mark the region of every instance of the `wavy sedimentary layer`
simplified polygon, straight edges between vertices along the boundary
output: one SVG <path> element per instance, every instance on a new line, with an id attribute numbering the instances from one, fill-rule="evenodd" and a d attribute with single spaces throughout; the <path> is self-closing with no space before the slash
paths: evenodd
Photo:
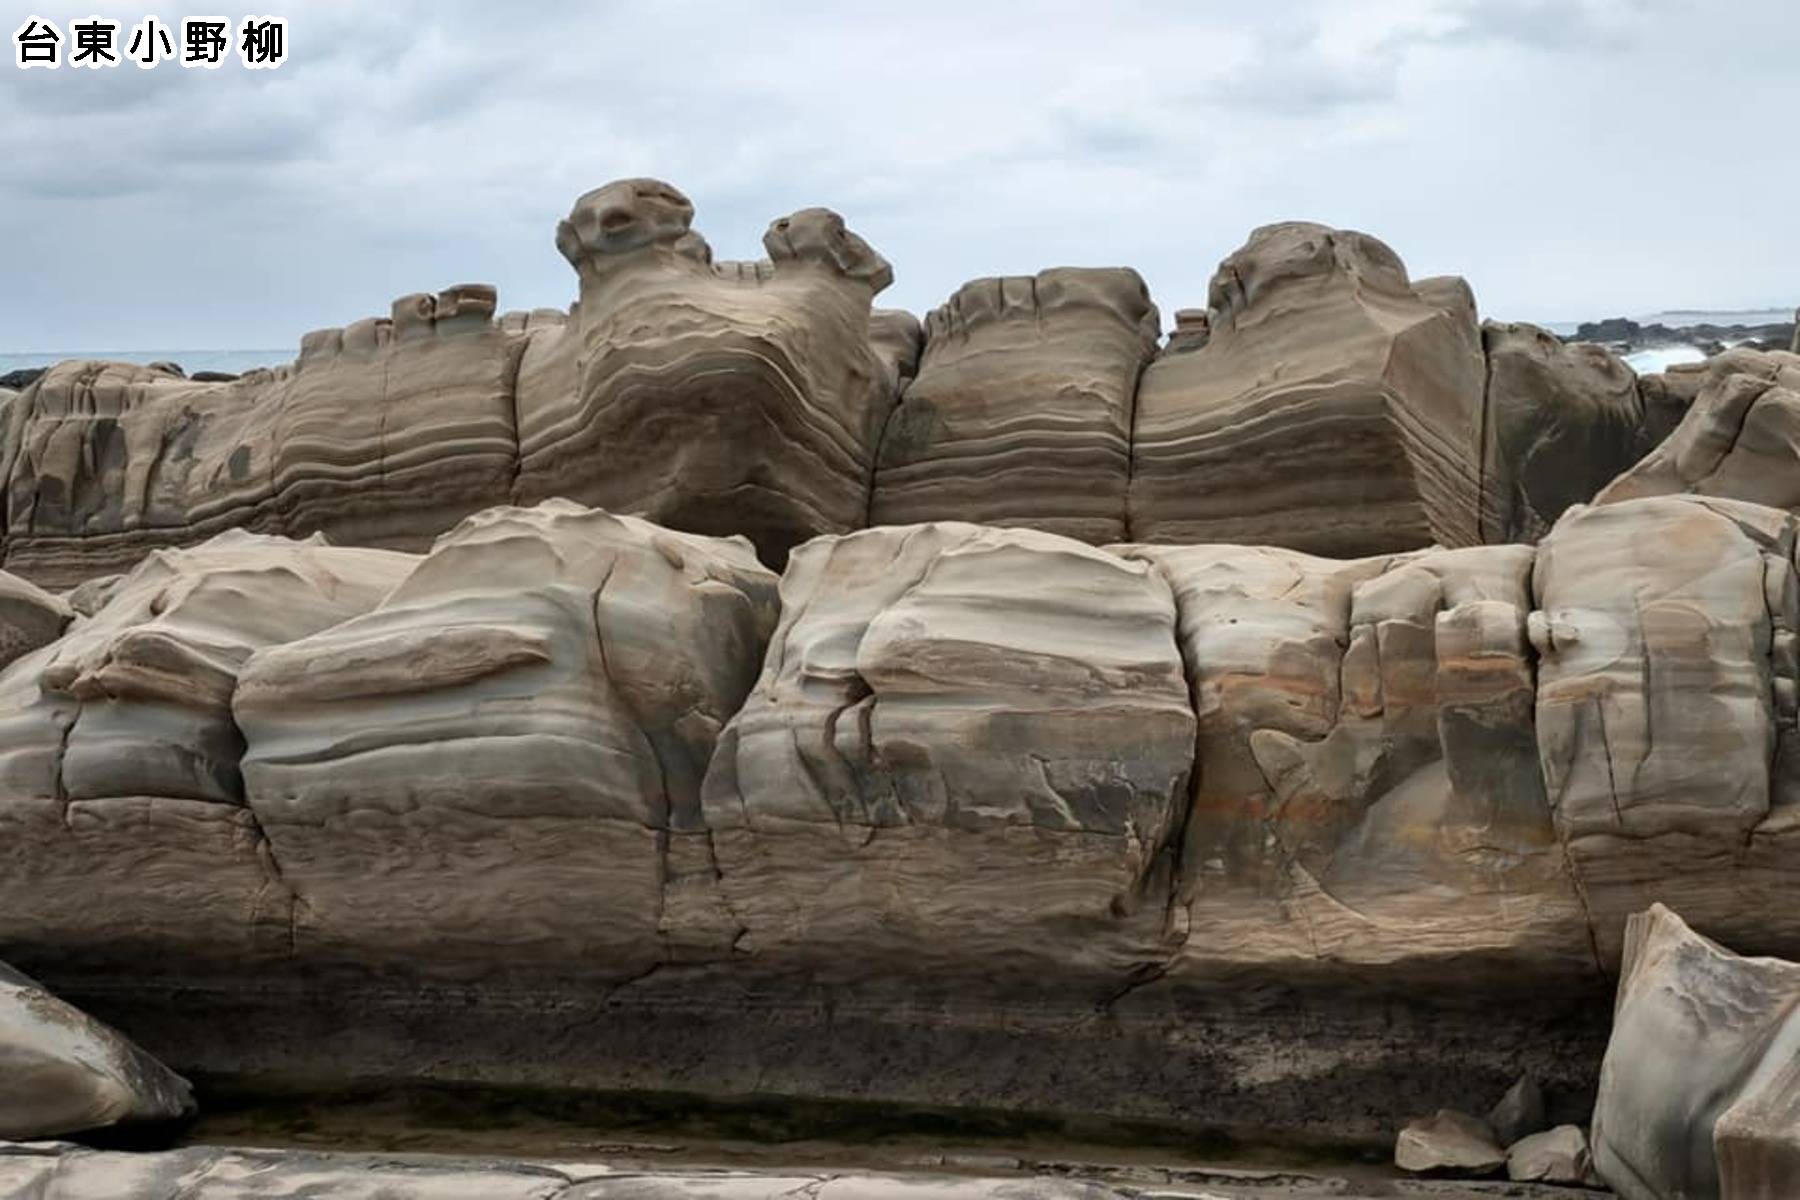
<path id="1" fill-rule="evenodd" d="M 583 196 L 557 239 L 582 281 L 582 297 L 569 314 L 547 309 L 495 316 L 495 289 L 475 283 L 398 298 L 387 316 L 306 334 L 295 362 L 225 383 L 188 381 L 173 368 L 90 361 L 63 362 L 4 405 L 5 557 L 10 570 L 54 587 L 128 569 L 155 547 L 196 544 L 230 527 L 298 537 L 321 531 L 337 542 L 419 552 L 471 512 L 520 498 L 575 497 L 700 533 L 748 534 L 772 564 L 806 537 L 865 525 L 876 444 L 898 389 L 917 367 L 918 325 L 907 313 L 871 313 L 870 300 L 892 277 L 886 262 L 826 209 L 806 209 L 771 224 L 762 263 L 713 263 L 705 242 L 688 228 L 692 206 L 669 186 L 639 179 Z"/>
<path id="2" fill-rule="evenodd" d="M 306 334 L 295 363 L 221 383 L 185 379 L 172 365 L 65 362 L 1 404 L 6 566 L 51 587 L 127 570 L 152 548 L 196 544 L 229 527 L 419 552 L 466 515 L 494 504 L 566 497 L 695 533 L 748 536 L 771 567 L 807 538 L 886 524 L 957 518 L 1057 532 L 1092 542 L 1239 542 L 1346 555 L 1529 540 L 1684 420 L 1702 376 L 1681 370 L 1639 380 L 1602 348 L 1563 345 L 1527 326 L 1479 326 L 1469 286 L 1453 276 L 1412 280 L 1394 251 L 1365 234 L 1297 223 L 1263 227 L 1218 267 L 1205 310 L 1184 309 L 1159 355 L 1155 306 L 1133 270 L 1064 268 L 967 284 L 925 322 L 870 304 L 893 276 L 887 263 L 828 209 L 804 209 L 769 225 L 760 262 L 714 262 L 685 195 L 663 182 L 619 180 L 579 198 L 556 237 L 581 286 L 572 308 L 496 314 L 494 289 L 473 283 L 396 299 L 389 315 Z M 1723 427 L 1630 471 L 1620 487 L 1766 496 L 1760 414 L 1735 455 L 1761 483 L 1709 478 L 1703 445 L 1736 435 Z M 1738 374 L 1778 380 L 1784 354 L 1721 358 Z M 1701 407 L 1729 425 L 1743 389 Z"/>
<path id="3" fill-rule="evenodd" d="M 1484 428 L 1484 365 L 1472 294 L 1460 280 L 1411 281 L 1396 254 L 1370 236 L 1301 223 L 1263 227 L 1221 265 L 1210 286 L 1209 329 L 1203 345 L 1166 353 L 1146 369 L 1138 390 L 1130 485 L 1130 534 L 1139 541 L 1267 543 L 1318 553 L 1347 555 L 1480 542 L 1490 452 Z"/>
<path id="4" fill-rule="evenodd" d="M 966 284 L 926 319 L 923 357 L 883 435 L 870 512 L 874 526 L 951 519 L 1036 528 L 1097 543 L 1123 539 L 1134 397 L 1142 366 L 1154 353 L 1160 332 L 1157 311 L 1140 276 L 1127 269 L 1058 268 L 1032 276 L 979 279 Z"/>
<path id="5" fill-rule="evenodd" d="M 772 223 L 764 239 L 767 261 L 714 263 L 707 243 L 691 228 L 692 204 L 666 183 L 630 179 L 585 194 L 558 229 L 557 245 L 581 278 L 579 314 L 556 353 L 573 362 L 542 374 L 553 386 L 520 389 L 518 499 L 527 503 L 555 495 L 635 513 L 668 525 L 709 534 L 745 533 L 768 562 L 780 563 L 790 547 L 817 533 L 847 532 L 865 523 L 875 448 L 899 376 L 896 350 L 879 357 L 871 341 L 871 300 L 893 277 L 888 264 L 827 209 L 807 209 Z"/>
<path id="6" fill-rule="evenodd" d="M 1043 532 L 940 522 L 816 539 L 795 551 L 779 587 L 743 540 L 707 539 L 557 501 L 472 516 L 422 557 L 236 533 L 154 556 L 120 582 L 88 591 L 62 634 L 0 669 L 0 952 L 180 1070 L 234 1074 L 341 1072 L 347 1022 L 357 1074 L 1040 1110 L 1374 1138 L 1410 1111 L 1477 1100 L 1529 1067 L 1571 1106 L 1591 1087 L 1626 914 L 1661 896 L 1747 949 L 1794 953 L 1793 889 L 1794 517 L 1743 502 L 1667 497 L 1570 510 L 1543 543 L 1327 559 L 1275 547 L 1090 545 Z"/>
<path id="7" fill-rule="evenodd" d="M 7 447 L 7 563 L 12 570 L 55 586 L 132 568 L 150 549 L 197 543 L 233 527 L 299 537 L 322 531 L 339 542 L 416 551 L 471 511 L 508 500 L 516 461 L 512 389 L 527 339 L 493 321 L 494 289 L 465 284 L 436 295 L 418 294 L 395 301 L 394 315 L 307 334 L 295 364 L 222 383 L 199 383 L 154 368 L 79 360 L 56 365 L 11 407 Z"/>

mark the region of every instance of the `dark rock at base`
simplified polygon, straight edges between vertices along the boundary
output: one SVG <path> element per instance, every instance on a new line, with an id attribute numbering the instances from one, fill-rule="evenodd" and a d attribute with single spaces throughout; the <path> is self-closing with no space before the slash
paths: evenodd
<path id="1" fill-rule="evenodd" d="M 1494 1131 L 1500 1145 L 1511 1146 L 1525 1137 L 1542 1131 L 1548 1127 L 1543 1096 L 1535 1079 L 1530 1074 L 1521 1076 L 1488 1114 L 1487 1120 Z"/>
<path id="2" fill-rule="evenodd" d="M 237 373 L 203 370 L 192 374 L 189 379 L 194 382 L 233 382 L 242 377 Z"/>
<path id="3" fill-rule="evenodd" d="M 22 391 L 33 383 L 39 377 L 45 373 L 48 368 L 39 367 L 37 368 L 23 368 L 0 375 L 0 388 Z"/>

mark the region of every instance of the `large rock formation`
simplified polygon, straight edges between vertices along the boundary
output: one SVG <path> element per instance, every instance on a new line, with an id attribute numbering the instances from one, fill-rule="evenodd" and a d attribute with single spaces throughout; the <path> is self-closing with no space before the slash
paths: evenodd
<path id="1" fill-rule="evenodd" d="M 1587 501 L 1645 452 L 1644 407 L 1632 369 L 1605 347 L 1589 343 L 1568 343 L 1533 325 L 1488 322 L 1481 327 L 1487 363 L 1487 416 L 1496 450 L 1492 492 L 1498 507 L 1484 515 L 1483 540 L 1536 542 L 1569 506 Z"/>
<path id="2" fill-rule="evenodd" d="M 1037 528 L 1097 543 L 1124 539 L 1134 395 L 1140 371 L 1155 349 L 1159 331 L 1157 311 L 1141 278 L 1131 270 L 1059 268 L 1033 276 L 980 279 L 966 284 L 927 318 L 923 359 L 884 433 L 869 519 L 875 526 L 950 519 Z"/>
<path id="3" fill-rule="evenodd" d="M 1800 911 L 1788 902 L 1800 847 L 1800 769 L 1795 730 L 1800 647 L 1800 591 L 1795 572 L 1795 519 L 1785 512 L 1738 502 L 1688 497 L 1666 497 L 1575 509 L 1567 514 L 1538 549 L 1531 634 L 1538 657 L 1537 724 L 1544 779 L 1559 832 L 1605 961 L 1617 962 L 1625 917 L 1658 899 L 1676 905 L 1720 935 L 1750 950 L 1800 950 Z"/>
<path id="4" fill-rule="evenodd" d="M 1792 1195 L 1800 1174 L 1800 965 L 1767 958 L 1743 958 L 1693 931 L 1674 913 L 1658 903 L 1629 921 L 1612 1038 L 1605 1057 L 1594 1120 L 1594 1157 L 1602 1177 L 1626 1200 L 1769 1200 Z"/>
<path id="5" fill-rule="evenodd" d="M 1800 509 L 1800 355 L 1736 349 L 1708 361 L 1698 392 L 1674 431 L 1646 457 L 1600 492 L 1595 502 L 1610 503 L 1639 497 L 1685 493 L 1743 500 L 1779 508 Z"/>
<path id="6" fill-rule="evenodd" d="M 1183 650 L 1199 723 L 1195 786 L 1180 860 L 1186 941 L 1169 968 L 1169 982 L 1201 986 L 1216 976 L 1336 975 L 1339 986 L 1426 984 L 1454 961 L 1460 981 L 1518 982 L 1528 975 L 1595 982 L 1596 970 L 1575 889 L 1565 873 L 1537 766 L 1531 654 L 1525 640 L 1533 553 L 1529 547 L 1476 548 L 1342 561 L 1268 547 L 1136 547 L 1125 552 L 1157 563 L 1174 585 Z"/>
<path id="7" fill-rule="evenodd" d="M 700 781 L 719 732 L 749 691 L 775 618 L 775 581 L 742 539 L 710 540 L 553 500 L 533 509 L 500 508 L 467 519 L 366 614 L 257 654 L 246 666 L 232 706 L 246 744 L 243 766 L 246 797 L 298 906 L 292 931 L 296 955 L 366 969 L 477 978 L 527 971 L 629 978 L 677 953 L 679 905 L 688 873 L 713 876 L 700 819 Z"/>
<path id="8" fill-rule="evenodd" d="M 574 361 L 557 370 L 532 364 L 553 386 L 519 392 L 519 498 L 526 503 L 556 495 L 633 512 L 678 529 L 749 535 L 767 561 L 779 564 L 791 546 L 817 533 L 849 531 L 864 525 L 877 440 L 894 400 L 895 372 L 871 347 L 870 302 L 893 278 L 889 265 L 828 209 L 806 209 L 773 222 L 764 238 L 768 261 L 714 263 L 707 243 L 690 228 L 693 205 L 671 186 L 651 180 L 625 180 L 585 194 L 557 229 L 557 245 L 581 279 L 581 301 L 556 353 Z"/>
<path id="9" fill-rule="evenodd" d="M 0 575 L 0 951 L 186 1069 L 250 1076 L 341 1070 L 334 1038 L 353 1017 L 359 1074 L 1035 1110 L 1379 1141 L 1416 1113 L 1483 1105 L 1524 1071 L 1545 1081 L 1553 1122 L 1580 1116 L 1628 913 L 1665 898 L 1746 950 L 1799 954 L 1800 624 L 1792 424 L 1800 358 L 1748 351 L 1640 382 L 1609 357 L 1519 326 L 1477 327 L 1472 294 L 1457 278 L 1417 280 L 1374 238 L 1305 224 L 1259 229 L 1150 364 L 1155 310 L 1134 272 L 1065 269 L 968 285 L 926 323 L 870 307 L 889 267 L 830 211 L 808 208 L 770 226 L 766 262 L 715 263 L 674 188 L 633 179 L 582 196 L 557 234 L 582 288 L 572 308 L 496 315 L 492 288 L 405 296 L 389 316 L 307 336 L 296 364 L 208 384 L 168 368 L 65 362 L 5 404 L 6 562 L 67 596 Z M 1670 427 L 1676 432 L 1588 507 L 1592 489 Z"/>
<path id="10" fill-rule="evenodd" d="M 230 710 L 240 671 L 254 650 L 329 627 L 374 605 L 411 568 L 411 556 L 378 550 L 347 549 L 231 531 L 193 549 L 156 551 L 116 586 L 94 616 L 75 621 L 64 638 L 12 662 L 0 675 L 0 946 L 37 964 L 136 961 L 144 973 L 192 971 L 197 963 L 237 965 L 289 949 L 292 900 L 252 814 L 243 807 L 242 737 Z"/>
<path id="11" fill-rule="evenodd" d="M 688 228 L 693 208 L 667 184 L 631 179 L 586 194 L 559 228 L 556 243 L 579 273 L 583 297 L 570 315 L 552 309 L 496 316 L 495 289 L 477 283 L 399 297 L 389 315 L 305 335 L 295 363 L 220 383 L 186 379 L 176 367 L 85 361 L 59 363 L 8 404 L 0 458 L 9 567 L 43 584 L 64 585 L 128 568 L 152 548 L 196 543 L 228 527 L 299 536 L 321 531 L 340 542 L 419 552 L 471 511 L 502 503 L 561 495 L 645 514 L 669 526 L 710 533 L 747 533 L 774 564 L 801 539 L 864 526 L 877 443 L 895 396 L 917 361 L 917 322 L 893 312 L 872 323 L 870 300 L 892 278 L 888 264 L 826 209 L 806 209 L 771 224 L 762 263 L 713 263 L 705 242 Z"/>
<path id="12" fill-rule="evenodd" d="M 48 993 L 36 982 L 0 962 L 0 1139 L 34 1139 L 93 1130 L 122 1123 L 176 1120 L 194 1111 L 190 1086 L 118 1033 Z M 6 1196 L 36 1195 L 7 1189 Z M 8 1181 L 0 1166 L 0 1186 Z"/>
<path id="13" fill-rule="evenodd" d="M 705 811 L 726 904 L 743 928 L 738 948 L 842 981 L 900 972 L 1039 979 L 1050 969 L 1070 984 L 1085 980 L 1102 995 L 1158 949 L 1173 848 L 1193 759 L 1194 725 L 1174 639 L 1175 607 L 1166 582 L 1145 566 L 1045 534 L 947 523 L 880 529 L 810 543 L 795 553 L 782 584 L 783 617 L 758 686 L 725 734 L 706 784 Z"/>
<path id="14" fill-rule="evenodd" d="M 1262 228 L 1221 265 L 1210 286 L 1210 336 L 1201 348 L 1165 354 L 1147 369 L 1139 388 L 1130 485 L 1130 533 L 1139 541 L 1268 543 L 1323 554 L 1352 555 L 1481 541 L 1488 450 L 1484 426 L 1484 366 L 1472 295 L 1460 280 L 1411 281 L 1394 251 L 1369 235 L 1291 222 Z"/>

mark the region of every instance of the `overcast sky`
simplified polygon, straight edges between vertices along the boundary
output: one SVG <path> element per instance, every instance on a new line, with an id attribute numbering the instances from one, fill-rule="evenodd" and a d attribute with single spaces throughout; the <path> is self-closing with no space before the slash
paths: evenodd
<path id="1" fill-rule="evenodd" d="M 1303 218 L 1368 231 L 1392 244 L 1416 276 L 1455 272 L 1469 278 L 1487 316 L 1553 321 L 1678 307 L 1745 308 L 1800 303 L 1800 20 L 1793 0 L 1165 0 L 822 2 L 460 3 L 455 0 L 289 3 L 289 62 L 278 71 L 150 69 L 0 71 L 0 351 L 290 347 L 304 330 L 386 311 L 393 296 L 470 280 L 496 283 L 503 308 L 568 305 L 576 280 L 553 246 L 553 228 L 578 193 L 619 176 L 656 175 L 685 190 L 718 257 L 756 257 L 769 220 L 808 204 L 832 206 L 894 264 L 896 282 L 877 303 L 925 310 L 970 277 L 1064 265 L 1133 265 L 1145 275 L 1163 312 L 1203 303 L 1211 270 L 1257 224 Z M 9 33 L 34 12 L 62 23 L 96 11 L 130 25 L 151 12 L 174 24 L 185 10 L 14 7 L 3 22 Z"/>

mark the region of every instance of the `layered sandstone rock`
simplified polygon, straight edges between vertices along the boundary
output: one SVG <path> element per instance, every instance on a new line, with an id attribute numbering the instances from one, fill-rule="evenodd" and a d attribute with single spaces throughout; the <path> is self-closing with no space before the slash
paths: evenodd
<path id="1" fill-rule="evenodd" d="M 0 944 L 42 962 L 137 961 L 148 972 L 286 951 L 291 902 L 252 815 L 244 807 L 239 761 L 244 745 L 230 710 L 239 670 L 257 647 L 291 641 L 371 607 L 411 566 L 410 556 L 375 550 L 345 549 L 233 531 L 192 549 L 156 551 L 118 584 L 94 616 L 76 621 L 62 639 L 14 661 L 0 677 Z"/>
<path id="2" fill-rule="evenodd" d="M 1643 459 L 1600 492 L 1595 503 L 1611 503 L 1640 497 L 1686 493 L 1748 501 L 1777 508 L 1800 509 L 1800 471 L 1796 471 L 1797 446 L 1800 442 L 1800 355 L 1735 348 L 1708 361 L 1699 391 L 1674 431 Z"/>
<path id="3" fill-rule="evenodd" d="M 1630 918 L 1612 1036 L 1603 1065 L 1594 1121 L 1594 1158 L 1601 1176 L 1626 1200 L 1770 1200 L 1791 1194 L 1800 1173 L 1800 965 L 1767 958 L 1743 958 L 1693 931 L 1674 913 L 1660 904 Z"/>
<path id="4" fill-rule="evenodd" d="M 1559 831 L 1604 960 L 1618 961 L 1624 918 L 1658 899 L 1678 906 L 1712 931 L 1752 950 L 1800 947 L 1800 913 L 1788 902 L 1800 840 L 1800 777 L 1795 748 L 1796 673 L 1800 668 L 1800 609 L 1794 564 L 1796 520 L 1783 510 L 1699 497 L 1663 497 L 1571 510 L 1539 547 L 1534 581 L 1540 608 L 1531 618 L 1531 638 L 1538 656 L 1537 724 L 1544 779 Z"/>
<path id="5" fill-rule="evenodd" d="M 509 501 L 516 464 L 514 389 L 526 340 L 495 323 L 496 292 L 490 285 L 466 284 L 434 294 L 412 294 L 395 299 L 390 316 L 307 334 L 291 372 L 266 389 L 264 405 L 272 420 L 269 455 L 276 528 L 292 537 L 323 531 L 335 542 L 419 551 L 470 511 Z"/>
<path id="6" fill-rule="evenodd" d="M 764 238 L 768 261 L 714 263 L 707 243 L 691 228 L 692 204 L 672 186 L 651 180 L 625 180 L 583 195 L 558 230 L 556 245 L 581 277 L 581 300 L 556 354 L 574 356 L 575 389 L 520 393 L 518 499 L 527 503 L 554 495 L 640 514 L 668 526 L 701 533 L 746 533 L 767 561 L 779 564 L 791 546 L 817 533 L 849 531 L 864 524 L 877 438 L 891 408 L 897 373 L 871 346 L 871 299 L 892 280 L 889 265 L 828 209 L 807 209 L 773 222 Z"/>
<path id="7" fill-rule="evenodd" d="M 301 537 L 318 531 L 350 544 L 417 550 L 470 511 L 509 500 L 516 466 L 513 389 L 527 339 L 493 322 L 494 291 L 485 285 L 462 285 L 435 295 L 410 295 L 395 302 L 394 315 L 305 335 L 296 363 L 223 383 L 196 383 L 164 369 L 78 360 L 56 365 L 11 406 L 6 443 L 8 564 L 42 583 L 68 584 L 127 568 L 157 546 L 194 544 L 230 527 Z"/>
<path id="8" fill-rule="evenodd" d="M 1396 254 L 1371 236 L 1302 223 L 1265 226 L 1222 263 L 1210 286 L 1210 330 L 1203 347 L 1164 354 L 1146 370 L 1138 390 L 1132 452 L 1129 519 L 1133 539 L 1158 543 L 1225 542 L 1278 545 L 1323 554 L 1353 555 L 1481 541 L 1488 448 L 1483 425 L 1484 362 L 1472 295 L 1460 280 L 1411 281 Z"/>
<path id="9" fill-rule="evenodd" d="M 1581 907 L 1563 866 L 1537 766 L 1532 662 L 1525 636 L 1533 551 L 1521 546 L 1439 551 L 1344 561 L 1266 547 L 1137 547 L 1124 552 L 1156 563 L 1175 588 L 1184 657 L 1200 726 L 1195 784 L 1181 857 L 1186 941 L 1167 969 L 1170 984 L 1202 988 L 1218 978 L 1335 976 L 1341 984 L 1396 986 L 1441 978 L 1442 964 L 1455 962 L 1459 980 L 1519 981 L 1529 976 L 1591 984 L 1597 977 Z"/>
<path id="10" fill-rule="evenodd" d="M 1157 311 L 1138 273 L 1123 269 L 1058 268 L 1033 276 L 979 279 L 966 284 L 927 318 L 923 358 L 883 436 L 869 520 L 878 525 L 950 519 L 1041 529 L 1096 543 L 1123 539 L 1134 396 L 1141 367 L 1154 352 L 1160 331 Z"/>
<path id="11" fill-rule="evenodd" d="M 1490 321 L 1481 326 L 1487 365 L 1487 417 L 1496 451 L 1496 476 L 1492 488 L 1500 506 L 1484 516 L 1483 541 L 1538 541 L 1568 506 L 1586 502 L 1644 453 L 1644 413 L 1635 375 L 1623 361 L 1603 346 L 1587 343 L 1568 343 L 1529 323 L 1504 324 Z"/>
<path id="12" fill-rule="evenodd" d="M 0 1138 L 31 1139 L 88 1131 L 123 1123 L 172 1120 L 191 1114 L 194 1108 L 190 1085 L 115 1031 L 56 998 L 31 979 L 0 962 Z M 4 1167 L 0 1167 L 0 1187 L 7 1183 Z M 4 1193 L 13 1196 L 38 1194 L 9 1190 Z"/>
<path id="13" fill-rule="evenodd" d="M 770 962 L 799 964 L 821 978 L 978 973 L 984 982 L 1052 969 L 1070 985 L 1114 986 L 1166 938 L 1164 900 L 1193 754 L 1193 721 L 1174 638 L 1175 612 L 1168 585 L 1150 568 L 1050 534 L 944 523 L 871 530 L 809 543 L 795 552 L 782 583 L 782 618 L 758 684 L 720 743 L 706 782 L 704 809 L 726 904 L 744 930 L 737 947 Z"/>
<path id="14" fill-rule="evenodd" d="M 556 500 L 531 509 L 498 508 L 468 518 L 370 612 L 254 655 L 232 702 L 247 745 L 243 765 L 247 799 L 300 906 L 292 934 L 300 956 L 395 971 L 475 977 L 529 969 L 562 974 L 628 977 L 681 950 L 680 905 L 691 872 L 712 880 L 700 815 L 700 782 L 718 734 L 751 687 L 776 616 L 775 581 L 745 542 L 682 534 Z M 734 932 L 713 924 L 692 934 L 728 949 Z"/>

